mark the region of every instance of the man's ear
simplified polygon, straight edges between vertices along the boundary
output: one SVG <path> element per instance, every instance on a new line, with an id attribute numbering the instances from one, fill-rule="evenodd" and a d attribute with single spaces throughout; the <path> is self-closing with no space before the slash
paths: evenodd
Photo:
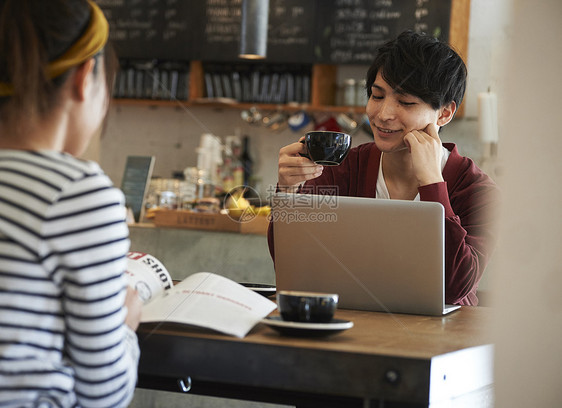
<path id="1" fill-rule="evenodd" d="M 87 93 L 93 82 L 93 75 L 92 75 L 95 63 L 94 57 L 90 59 L 77 67 L 74 74 L 73 83 L 73 96 L 80 101 L 84 101 L 86 99 Z"/>
<path id="2" fill-rule="evenodd" d="M 452 102 L 439 109 L 439 116 L 436 124 L 439 126 L 443 126 L 449 123 L 453 118 L 457 108 L 456 103 L 457 102 L 452 101 Z"/>

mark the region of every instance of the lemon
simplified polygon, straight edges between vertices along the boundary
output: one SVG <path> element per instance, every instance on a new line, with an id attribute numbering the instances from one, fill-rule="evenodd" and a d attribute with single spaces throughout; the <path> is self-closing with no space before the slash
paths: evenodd
<path id="1" fill-rule="evenodd" d="M 242 192 L 236 193 L 231 194 L 228 198 L 225 204 L 225 207 L 230 210 L 233 209 L 245 209 L 251 206 L 247 199 L 243 197 L 243 190 Z"/>
<path id="2" fill-rule="evenodd" d="M 264 206 L 256 208 L 256 214 L 260 216 L 268 216 L 271 212 L 271 207 L 266 205 L 267 206 Z"/>

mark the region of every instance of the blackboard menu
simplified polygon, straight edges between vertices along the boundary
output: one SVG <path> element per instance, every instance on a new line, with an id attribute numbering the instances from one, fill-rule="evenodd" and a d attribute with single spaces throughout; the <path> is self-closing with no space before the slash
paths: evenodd
<path id="1" fill-rule="evenodd" d="M 421 31 L 448 40 L 451 0 L 270 0 L 268 32 L 268 54 L 265 62 L 302 63 L 368 64 L 372 61 L 377 47 L 406 29 Z M 121 58 L 193 60 L 224 62 L 240 61 L 238 57 L 242 0 L 96 0 L 108 17 L 111 27 L 111 37 Z"/>
<path id="2" fill-rule="evenodd" d="M 360 64 L 369 64 L 373 61 L 377 48 L 403 31 L 408 29 L 429 34 L 447 41 L 450 26 L 451 0 L 321 0 L 322 5 L 317 16 L 317 34 L 315 52 L 315 60 L 339 64 L 355 63 Z"/>
<path id="3" fill-rule="evenodd" d="M 200 1 L 185 0 L 97 0 L 98 5 L 102 8 L 110 24 L 110 37 L 116 48 L 118 55 L 123 58 L 156 59 L 164 59 L 185 61 L 193 58 L 193 31 L 195 15 L 191 12 L 192 4 Z"/>

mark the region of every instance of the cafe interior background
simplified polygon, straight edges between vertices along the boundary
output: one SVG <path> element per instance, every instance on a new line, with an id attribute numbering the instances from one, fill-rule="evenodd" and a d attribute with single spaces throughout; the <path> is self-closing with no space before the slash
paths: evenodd
<path id="1" fill-rule="evenodd" d="M 498 365 L 496 375 L 498 406 L 562 406 L 562 394 L 553 390 L 562 376 L 560 359 L 545 357 L 551 351 L 559 350 L 561 312 L 560 302 L 547 297 L 553 295 L 546 282 L 551 282 L 553 287 L 560 287 L 560 227 L 560 216 L 548 221 L 534 217 L 542 217 L 561 203 L 558 182 L 549 175 L 562 173 L 559 160 L 539 160 L 543 156 L 560 152 L 560 138 L 554 140 L 545 129 L 554 129 L 545 118 L 555 118 L 560 94 L 560 46 L 557 42 L 562 36 L 559 26 L 562 16 L 559 0 L 542 0 L 538 2 L 471 0 L 467 65 L 469 74 L 464 117 L 453 120 L 441 133 L 442 140 L 456 143 L 461 153 L 472 158 L 505 188 L 504 200 L 508 203 L 502 215 L 509 219 L 520 219 L 522 228 L 530 227 L 529 236 L 520 238 L 514 222 L 504 222 L 504 230 L 512 235 L 503 238 L 500 248 L 481 285 L 487 303 L 496 303 L 488 298 L 489 291 L 496 294 L 497 312 L 503 319 L 495 328 L 498 340 Z M 294 132 L 286 126 L 276 130 L 263 125 L 250 124 L 242 118 L 240 110 L 226 107 L 184 106 L 180 103 L 176 106 L 136 106 L 117 104 L 112 106 L 105 134 L 93 142 L 85 156 L 98 161 L 116 185 L 120 186 L 127 155 L 156 156 L 153 175 L 168 178 L 174 173 L 197 164 L 197 150 L 203 133 L 211 133 L 221 138 L 236 134 L 249 137 L 258 191 L 265 197 L 269 186 L 275 185 L 278 153 L 281 147 L 298 140 L 302 132 Z M 478 120 L 478 93 L 491 91 L 499 95 L 497 155 L 488 161 L 489 152 L 480 139 Z M 132 406 L 249 406 L 262 406 L 260 404 L 181 395 L 166 395 L 139 389 Z M 347 78 L 364 78 L 367 66 L 339 66 L 337 80 L 340 84 Z M 523 264 L 513 259 L 514 248 L 522 252 L 532 238 L 537 238 L 531 248 L 545 256 L 530 256 Z M 521 194 L 535 196 L 537 200 L 558 203 L 555 207 L 538 208 L 536 201 L 523 199 L 525 205 L 517 203 Z M 370 136 L 361 129 L 353 134 L 353 145 L 371 141 Z M 517 328 L 523 329 L 521 340 L 511 340 L 508 333 Z M 517 181 L 523 179 L 534 181 L 523 191 L 517 191 Z M 524 344 L 545 350 L 542 354 L 529 353 Z M 555 80 L 537 88 L 536 82 L 544 79 L 544 74 Z M 534 179 L 529 179 L 532 167 L 541 169 Z M 181 257 L 192 249 L 187 246 L 175 257 Z M 514 371 L 514 360 L 520 360 L 521 368 Z M 541 149 L 530 148 L 528 154 L 521 150 L 540 144 Z M 319 121 L 328 117 L 324 114 L 314 113 Z M 533 313 L 541 314 L 542 318 L 532 319 Z M 526 125 L 514 124 L 531 118 Z M 512 313 L 521 313 L 519 321 Z M 514 306 L 525 302 L 526 308 Z M 263 111 L 264 117 L 274 112 Z M 533 398 L 534 403 L 521 403 Z M 529 282 L 529 274 L 537 278 Z M 553 249 L 547 260 L 548 248 Z M 549 304 L 540 303 L 546 297 Z M 267 251 L 265 244 L 258 249 Z M 512 307 L 501 306 L 512 302 Z M 538 49 L 545 50 L 539 56 Z"/>

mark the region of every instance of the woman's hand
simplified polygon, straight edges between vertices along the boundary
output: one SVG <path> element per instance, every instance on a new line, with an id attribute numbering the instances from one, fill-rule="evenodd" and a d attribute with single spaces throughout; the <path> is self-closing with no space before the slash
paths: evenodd
<path id="1" fill-rule="evenodd" d="M 419 186 L 423 186 L 444 181 L 442 176 L 441 167 L 441 162 L 443 153 L 441 141 L 439 137 L 437 125 L 431 123 L 423 130 L 415 130 L 408 133 L 403 139 L 408 147 L 412 157 L 412 162 L 414 170 Z"/>
<path id="2" fill-rule="evenodd" d="M 141 316 L 142 302 L 139 296 L 137 291 L 129 286 L 127 286 L 127 290 L 125 300 L 125 306 L 128 310 L 125 322 L 133 331 L 136 331 L 140 322 Z"/>
<path id="3" fill-rule="evenodd" d="M 316 178 L 322 174 L 323 166 L 317 165 L 307 158 L 299 155 L 299 153 L 306 153 L 306 148 L 301 141 L 305 138 L 302 138 L 297 142 L 286 146 L 280 149 L 278 166 L 278 186 L 280 191 L 287 192 L 295 192 L 299 184 L 305 181 Z"/>

